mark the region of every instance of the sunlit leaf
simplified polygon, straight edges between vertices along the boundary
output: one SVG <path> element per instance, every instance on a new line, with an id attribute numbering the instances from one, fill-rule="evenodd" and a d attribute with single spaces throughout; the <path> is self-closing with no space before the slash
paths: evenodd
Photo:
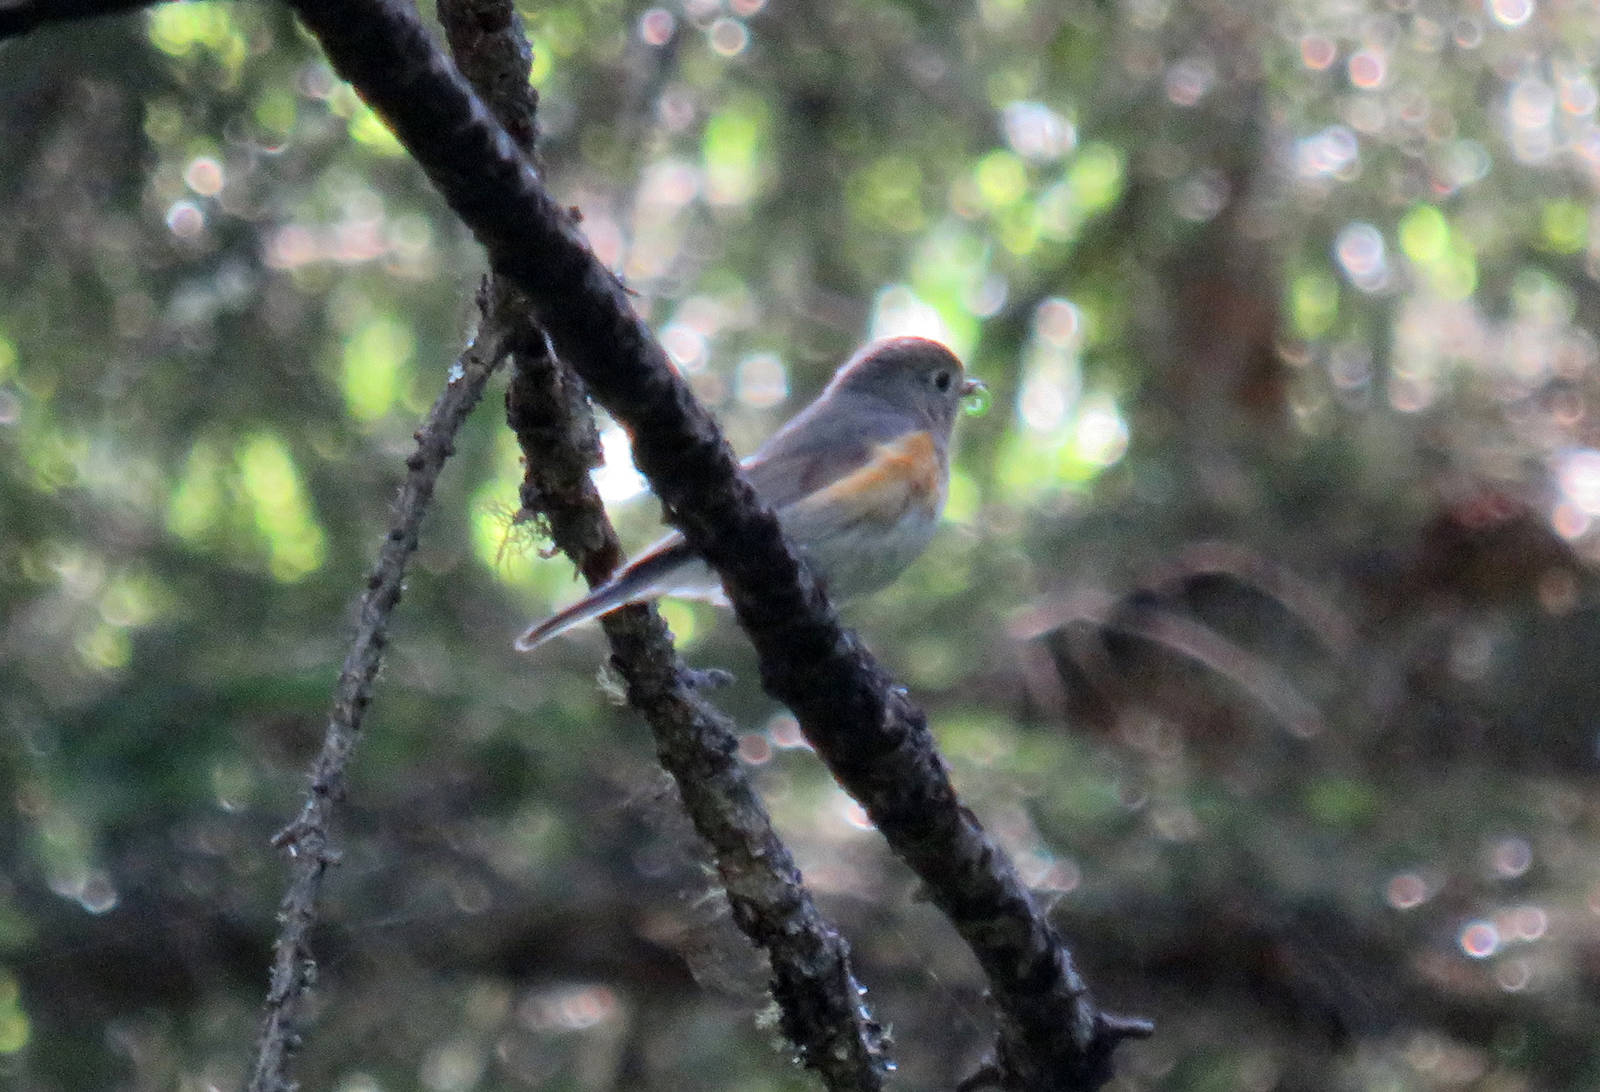
<path id="1" fill-rule="evenodd" d="M 402 384 L 415 349 L 415 339 L 409 327 L 391 317 L 381 316 L 363 323 L 347 337 L 344 345 L 342 382 L 348 411 L 358 420 L 371 421 L 387 415 L 400 397 Z"/>
<path id="2" fill-rule="evenodd" d="M 750 201 L 757 193 L 763 181 L 765 146 L 769 121 L 768 107 L 760 100 L 744 99 L 725 106 L 707 121 L 702 144 L 707 199 L 718 205 L 741 205 Z"/>
<path id="3" fill-rule="evenodd" d="M 1450 244 L 1450 229 L 1447 221 L 1437 207 L 1430 205 L 1419 205 L 1412 209 L 1402 220 L 1399 227 L 1399 240 L 1402 249 L 1409 259 L 1421 265 L 1428 265 L 1438 262 L 1446 257 Z"/>
<path id="4" fill-rule="evenodd" d="M 1589 212 L 1586 206 L 1570 199 L 1548 202 L 1541 212 L 1541 235 L 1544 246 L 1555 253 L 1574 254 L 1582 250 L 1589 241 Z"/>
<path id="5" fill-rule="evenodd" d="M 1021 200 L 1028 188 L 1028 175 L 1026 165 L 1015 153 L 1001 149 L 990 152 L 978 161 L 973 170 L 978 192 L 987 207 L 994 209 L 1003 209 Z"/>
<path id="6" fill-rule="evenodd" d="M 296 467 L 288 449 L 277 436 L 269 432 L 259 432 L 243 440 L 234 453 L 242 488 L 252 512 L 256 529 L 267 546 L 269 570 L 275 578 L 287 582 L 303 579 L 322 565 L 325 552 L 325 537 L 312 512 Z"/>
<path id="7" fill-rule="evenodd" d="M 1296 335 L 1306 338 L 1319 338 L 1331 329 L 1338 314 L 1340 291 L 1338 281 L 1326 270 L 1311 270 L 1299 274 L 1292 279 L 1289 286 L 1289 314 Z"/>

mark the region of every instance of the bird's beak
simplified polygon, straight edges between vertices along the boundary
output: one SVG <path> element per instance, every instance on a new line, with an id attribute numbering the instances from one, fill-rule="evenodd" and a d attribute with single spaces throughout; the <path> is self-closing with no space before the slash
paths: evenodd
<path id="1" fill-rule="evenodd" d="M 960 389 L 960 396 L 963 398 L 977 393 L 987 391 L 987 387 L 981 380 L 975 379 L 967 379 L 963 383 Z"/>

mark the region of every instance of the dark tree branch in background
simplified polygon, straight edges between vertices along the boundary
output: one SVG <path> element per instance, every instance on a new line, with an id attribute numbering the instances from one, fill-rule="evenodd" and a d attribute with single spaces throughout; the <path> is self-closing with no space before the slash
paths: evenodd
<path id="1" fill-rule="evenodd" d="M 1150 1031 L 1144 1022 L 1109 1019 L 1097 1010 L 1066 949 L 1008 860 L 957 799 L 921 712 L 836 617 L 821 589 L 788 549 L 776 520 L 738 475 L 735 459 L 714 421 L 679 378 L 613 275 L 594 258 L 570 216 L 544 192 L 533 169 L 433 42 L 413 10 L 395 0 L 292 0 L 336 68 L 385 119 L 488 251 L 492 267 L 526 292 L 557 351 L 634 436 L 636 460 L 691 545 L 718 571 L 759 656 L 765 688 L 794 711 L 804 732 L 844 786 L 859 800 L 898 854 L 916 871 L 980 960 L 1001 1018 L 996 1059 L 1002 1082 L 1010 1087 L 1059 1090 L 1097 1088 L 1109 1078 L 1111 1053 L 1119 1040 Z"/>
<path id="2" fill-rule="evenodd" d="M 695 829 L 711 848 L 736 924 L 769 956 L 783 1032 L 831 1090 L 869 1092 L 883 1085 L 885 1036 L 864 1008 L 845 939 L 819 914 L 785 845 L 777 838 L 763 805 L 736 757 L 737 743 L 729 721 L 691 690 L 667 629 L 653 606 L 638 606 L 606 617 L 602 622 L 632 705 L 642 713 L 654 733 L 661 763 L 673 776 Z M 524 297 L 502 277 L 492 276 L 482 302 L 484 335 L 509 350 L 512 367 L 506 414 L 524 454 L 526 470 L 521 492 L 521 516 L 540 521 L 592 587 L 604 581 L 622 560 L 622 548 L 589 473 L 601 460 L 599 440 L 581 382 L 552 355 Z M 536 149 L 536 94 L 527 83 L 531 54 L 510 0 L 439 0 L 439 14 L 456 61 L 526 155 Z"/>
<path id="3" fill-rule="evenodd" d="M 461 374 L 450 381 L 416 434 L 417 448 L 407 459 L 408 472 L 394 507 L 394 518 L 359 602 L 356 628 L 335 692 L 322 749 L 313 766 L 311 785 L 299 817 L 273 841 L 289 852 L 291 881 L 280 907 L 280 922 L 250 1092 L 290 1092 L 294 1087 L 287 1074 L 289 1058 L 298 1043 L 302 1012 L 317 970 L 308 942 L 327 868 L 338 860 L 328 832 L 334 807 L 344 794 L 346 765 L 358 741 L 386 644 L 389 618 L 401 597 L 405 567 L 417 547 L 419 530 L 444 463 L 453 452 L 454 436 L 480 398 L 502 352 L 498 346 L 475 343 L 459 360 Z"/>
<path id="4" fill-rule="evenodd" d="M 82 19 L 117 14 L 149 6 L 149 0 L 0 0 L 0 39 L 19 36 L 50 23 Z"/>

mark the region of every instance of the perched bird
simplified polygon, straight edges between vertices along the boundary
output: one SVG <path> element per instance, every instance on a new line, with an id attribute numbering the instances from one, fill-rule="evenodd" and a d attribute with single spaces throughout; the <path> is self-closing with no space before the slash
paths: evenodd
<path id="1" fill-rule="evenodd" d="M 921 338 L 898 337 L 872 343 L 841 367 L 821 394 L 742 463 L 743 473 L 759 496 L 774 509 L 790 541 L 802 551 L 835 597 L 846 598 L 886 587 L 922 552 L 933 534 L 945 502 L 949 475 L 948 442 L 963 399 L 983 386 L 965 376 L 962 362 L 942 344 Z M 664 596 L 721 599 L 721 581 L 676 532 L 663 538 L 586 597 L 524 633 L 514 647 L 527 652 L 564 631 L 628 604 Z"/>

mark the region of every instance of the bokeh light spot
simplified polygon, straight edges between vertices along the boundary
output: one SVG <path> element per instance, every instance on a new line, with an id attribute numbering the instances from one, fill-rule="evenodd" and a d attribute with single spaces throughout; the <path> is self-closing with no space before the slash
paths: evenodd
<path id="1" fill-rule="evenodd" d="M 925 301 L 906 285 L 890 285 L 881 290 L 875 300 L 870 330 L 872 339 L 900 336 L 913 336 L 924 337 L 956 347 L 955 341 L 937 308 Z"/>
<path id="2" fill-rule="evenodd" d="M 1002 109 L 1002 122 L 1008 143 L 1017 154 L 1033 162 L 1046 162 L 1058 160 L 1071 151 L 1076 142 L 1076 128 L 1060 114 L 1043 103 L 1028 101 L 1013 101 Z"/>
<path id="3" fill-rule="evenodd" d="M 1574 200 L 1567 199 L 1548 202 L 1541 212 L 1541 240 L 1546 249 L 1560 254 L 1574 254 L 1584 249 L 1588 242 L 1589 230 L 1589 216 L 1587 207 Z"/>
<path id="4" fill-rule="evenodd" d="M 1517 28 L 1528 22 L 1535 10 L 1534 0 L 1488 0 L 1486 5 L 1489 15 L 1500 25 L 1507 28 Z"/>
<path id="5" fill-rule="evenodd" d="M 706 123 L 702 144 L 706 198 L 712 205 L 731 206 L 745 204 L 757 194 L 764 176 L 765 152 L 768 124 L 768 106 L 760 100 L 749 99 L 735 101 L 713 115 Z"/>
<path id="6" fill-rule="evenodd" d="M 1495 954 L 1500 948 L 1501 940 L 1498 932 L 1492 923 L 1480 920 L 1474 920 L 1465 924 L 1458 935 L 1458 943 L 1465 954 L 1474 959 L 1485 959 Z"/>
<path id="7" fill-rule="evenodd" d="M 708 347 L 705 333 L 684 322 L 673 322 L 660 332 L 660 341 L 672 362 L 682 373 L 693 373 L 702 370 L 707 363 Z"/>
<path id="8" fill-rule="evenodd" d="M 1335 42 L 1327 36 L 1318 34 L 1310 34 L 1303 36 L 1300 42 L 1302 62 L 1306 68 L 1316 71 L 1321 71 L 1329 68 L 1337 57 L 1337 48 Z"/>
<path id="9" fill-rule="evenodd" d="M 1344 178 L 1353 174 L 1359 165 L 1359 141 L 1354 131 L 1346 125 L 1331 126 L 1312 136 L 1299 141 L 1295 148 L 1296 170 L 1301 177 L 1310 178 L 1325 176 Z"/>
<path id="10" fill-rule="evenodd" d="M 1289 313 L 1294 331 L 1298 336 L 1308 339 L 1320 338 L 1331 329 L 1338 313 L 1340 288 L 1336 278 L 1324 270 L 1311 270 L 1295 276 L 1289 284 Z"/>
<path id="11" fill-rule="evenodd" d="M 248 47 L 243 35 L 236 27 L 227 4 L 208 2 L 194 2 L 154 7 L 147 12 L 147 33 L 152 45 L 171 56 L 186 57 L 204 50 L 230 69 L 242 62 Z"/>
<path id="12" fill-rule="evenodd" d="M 75 648 L 86 665 L 102 672 L 115 672 L 128 666 L 132 657 L 132 643 L 125 630 L 109 625 L 98 625 L 79 635 L 75 641 Z"/>
<path id="13" fill-rule="evenodd" d="M 487 1062 L 482 1051 L 471 1044 L 460 1041 L 450 1041 L 433 1047 L 425 1057 L 418 1076 L 420 1084 L 430 1092 L 466 1092 L 477 1085 Z"/>
<path id="14" fill-rule="evenodd" d="M 409 326 L 384 315 L 363 323 L 348 336 L 343 347 L 342 385 L 348 412 L 357 420 L 370 422 L 387 415 L 399 400 L 407 366 L 415 353 L 415 338 Z"/>
<path id="15" fill-rule="evenodd" d="M 1556 459 L 1556 479 L 1565 498 L 1580 511 L 1589 516 L 1600 514 L 1600 451 L 1590 448 L 1581 448 L 1563 454 Z"/>
<path id="16" fill-rule="evenodd" d="M 1066 182 L 1073 195 L 1073 204 L 1086 217 L 1105 210 L 1121 195 L 1124 183 L 1124 155 L 1108 144 L 1097 143 L 1085 146 L 1074 160 L 1067 174 Z"/>
<path id="17" fill-rule="evenodd" d="M 268 547 L 268 569 L 275 578 L 286 583 L 301 579 L 320 567 L 325 553 L 325 535 L 313 517 L 306 492 L 289 450 L 280 438 L 270 432 L 261 432 L 245 439 L 237 449 L 236 460 L 243 488 L 252 510 L 256 529 Z"/>
<path id="18" fill-rule="evenodd" d="M 1181 59 L 1167 70 L 1165 81 L 1165 90 L 1168 100 L 1179 107 L 1193 107 L 1206 95 L 1216 82 L 1216 71 L 1214 63 L 1207 57 L 1197 56 Z"/>
<path id="19" fill-rule="evenodd" d="M 1518 958 L 1504 961 L 1495 967 L 1495 978 L 1498 985 L 1507 992 L 1513 993 L 1523 991 L 1531 985 L 1533 977 L 1532 967 L 1527 960 Z"/>
<path id="20" fill-rule="evenodd" d="M 641 16 L 638 24 L 640 39 L 648 45 L 658 47 L 663 46 L 671 40 L 676 28 L 676 20 L 672 13 L 662 7 L 650 8 Z"/>
<path id="21" fill-rule="evenodd" d="M 185 182 L 197 195 L 210 197 L 219 194 L 224 185 L 224 174 L 222 166 L 215 158 L 208 156 L 199 156 L 190 162 L 183 173 Z"/>
<path id="22" fill-rule="evenodd" d="M 1382 234 L 1371 224 L 1355 222 L 1345 226 L 1336 237 L 1334 251 L 1337 260 L 1353 284 L 1364 291 L 1375 292 L 1386 286 L 1388 278 L 1388 269 L 1385 244 Z"/>
<path id="23" fill-rule="evenodd" d="M 1532 848 L 1526 839 L 1515 836 L 1498 839 L 1490 848 L 1489 857 L 1491 870 L 1494 876 L 1501 879 L 1516 879 L 1526 874 L 1532 866 L 1534 858 Z"/>
<path id="24" fill-rule="evenodd" d="M 740 736 L 738 744 L 739 757 L 746 765 L 757 766 L 764 765 L 770 761 L 774 753 L 772 745 L 766 736 L 760 732 L 750 732 Z"/>
<path id="25" fill-rule="evenodd" d="M 1505 931 L 1510 938 L 1526 943 L 1534 943 L 1544 938 L 1549 928 L 1549 915 L 1543 908 L 1535 905 L 1524 905 L 1516 908 L 1508 913 L 1508 927 Z"/>
<path id="26" fill-rule="evenodd" d="M 1190 222 L 1201 223 L 1210 221 L 1225 207 L 1231 190 L 1226 175 L 1220 170 L 1208 169 L 1196 173 L 1184 179 L 1177 187 L 1174 195 L 1173 206 L 1179 217 Z"/>
<path id="27" fill-rule="evenodd" d="M 1106 468 L 1119 461 L 1127 451 L 1129 436 L 1127 424 L 1112 400 L 1104 396 L 1091 396 L 1085 400 L 1078 417 L 1074 443 L 1079 459 L 1093 467 Z"/>
<path id="28" fill-rule="evenodd" d="M 1428 885 L 1422 877 L 1414 872 L 1401 872 L 1391 878 L 1385 888 L 1385 901 L 1393 908 L 1399 910 L 1410 910 L 1424 903 L 1429 897 Z"/>
<path id="29" fill-rule="evenodd" d="M 1353 54 L 1348 63 L 1348 72 L 1351 85 L 1362 90 L 1372 90 L 1383 86 L 1387 75 L 1387 60 L 1384 54 L 1371 49 L 1363 49 Z"/>
<path id="30" fill-rule="evenodd" d="M 1036 309 L 1034 319 L 1035 329 L 1039 337 L 1050 344 L 1061 347 L 1075 347 L 1081 342 L 1082 326 L 1082 310 L 1070 300 L 1059 297 L 1050 297 L 1040 303 Z"/>
<path id="31" fill-rule="evenodd" d="M 714 20 L 708 32 L 708 37 L 712 50 L 720 56 L 729 57 L 736 56 L 745 50 L 749 42 L 749 33 L 745 24 L 738 19 L 724 17 Z"/>
<path id="32" fill-rule="evenodd" d="M 1019 415 L 1028 428 L 1040 432 L 1048 432 L 1060 427 L 1066 417 L 1067 397 L 1060 384 L 1047 377 L 1039 376 L 1029 379 L 1023 386 L 1020 394 L 1018 407 Z"/>
<path id="33" fill-rule="evenodd" d="M 974 170 L 979 194 L 989 208 L 1003 208 L 1019 201 L 1027 190 L 1028 180 L 1025 165 L 1018 156 L 1008 151 L 994 151 L 983 157 Z"/>
<path id="34" fill-rule="evenodd" d="M 1433 205 L 1419 205 L 1408 213 L 1401 221 L 1399 228 L 1399 242 L 1402 250 L 1411 261 L 1421 264 L 1429 264 L 1437 261 L 1446 254 L 1450 237 L 1449 225 L 1442 213 Z"/>
<path id="35" fill-rule="evenodd" d="M 735 393 L 739 401 L 752 408 L 765 409 L 778 405 L 788 397 L 789 387 L 787 371 L 779 357 L 772 353 L 755 353 L 741 360 L 736 370 Z"/>
<path id="36" fill-rule="evenodd" d="M 166 225 L 172 234 L 180 238 L 191 239 L 201 235 L 205 226 L 205 218 L 200 209 L 191 201 L 181 200 L 171 205 L 167 211 L 165 218 Z"/>
<path id="37" fill-rule="evenodd" d="M 1580 538 L 1588 532 L 1592 524 L 1592 516 L 1576 505 L 1569 502 L 1563 502 L 1556 505 L 1552 511 L 1550 521 L 1553 530 L 1562 537 L 1570 541 Z"/>
<path id="38" fill-rule="evenodd" d="M 1509 95 L 1508 106 L 1509 117 L 1514 127 L 1523 130 L 1538 130 L 1549 126 L 1554 117 L 1557 101 L 1554 89 L 1544 80 L 1536 76 L 1528 76 L 1518 80 L 1513 84 Z"/>

